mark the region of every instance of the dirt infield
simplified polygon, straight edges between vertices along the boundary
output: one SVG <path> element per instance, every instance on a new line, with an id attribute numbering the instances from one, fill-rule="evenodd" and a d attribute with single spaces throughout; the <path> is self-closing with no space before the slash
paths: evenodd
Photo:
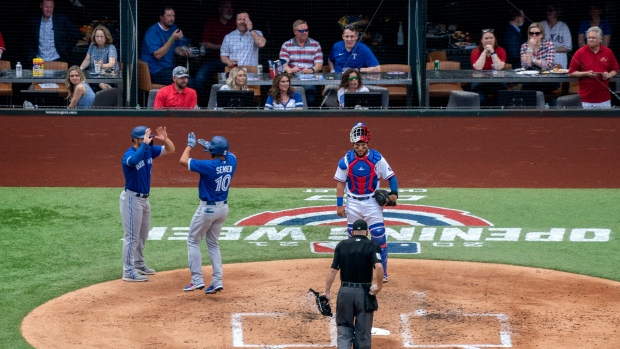
<path id="1" fill-rule="evenodd" d="M 338 159 L 349 149 L 348 132 L 356 121 L 366 121 L 372 133 L 371 147 L 380 150 L 395 170 L 402 188 L 456 187 L 488 188 L 499 187 L 552 188 L 620 188 L 620 119 L 614 118 L 305 118 L 242 118 L 0 117 L 0 186 L 122 187 L 123 179 L 120 163 L 123 152 L 130 146 L 130 131 L 135 125 L 166 126 L 178 153 L 155 161 L 153 187 L 194 187 L 197 180 L 177 164 L 189 131 L 195 131 L 198 137 L 211 138 L 215 133 L 227 137 L 239 161 L 234 187 L 334 187 L 333 173 Z M 34 310 L 22 323 L 23 336 L 36 348 L 231 348 L 235 347 L 284 348 L 294 345 L 298 348 L 334 347 L 333 326 L 315 312 L 306 292 L 309 286 L 322 290 L 329 263 L 328 259 L 225 265 L 225 293 L 206 297 L 202 291 L 185 293 L 180 290 L 189 280 L 188 269 L 155 274 L 147 283 L 134 284 L 112 281 L 82 289 L 51 301 Z M 620 283 L 600 279 L 545 270 L 486 264 L 390 259 L 391 280 L 379 297 L 380 309 L 376 316 L 373 348 L 456 348 L 495 347 L 536 348 L 620 348 L 620 302 Z"/>
<path id="2" fill-rule="evenodd" d="M 216 349 L 240 347 L 267 348 L 309 348 L 336 347 L 332 323 L 319 314 L 308 293 L 308 288 L 322 289 L 330 262 L 326 259 L 224 265 L 225 281 L 223 293 L 206 296 L 203 291 L 183 292 L 182 288 L 189 280 L 189 270 L 179 270 L 155 274 L 145 283 L 127 283 L 119 280 L 91 286 L 65 295 L 40 306 L 27 316 L 22 325 L 23 334 L 35 348 L 193 348 Z M 415 348 L 462 348 L 495 347 L 534 348 L 620 348 L 620 302 L 609 302 L 620 297 L 620 283 L 578 275 L 539 269 L 476 263 L 390 259 L 391 279 L 379 295 L 379 310 L 375 315 L 374 327 L 381 332 L 373 336 L 373 349 Z M 211 267 L 204 267 L 204 275 L 210 275 Z"/>

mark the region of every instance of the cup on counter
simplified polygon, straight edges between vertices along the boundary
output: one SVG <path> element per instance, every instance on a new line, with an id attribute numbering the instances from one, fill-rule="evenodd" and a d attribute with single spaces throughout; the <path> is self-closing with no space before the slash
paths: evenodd
<path id="1" fill-rule="evenodd" d="M 100 62 L 96 62 L 94 63 L 95 73 L 99 74 L 101 71 L 102 63 Z"/>
<path id="2" fill-rule="evenodd" d="M 500 69 L 500 65 L 498 64 L 493 63 L 492 66 L 492 72 L 494 76 L 497 76 Z"/>

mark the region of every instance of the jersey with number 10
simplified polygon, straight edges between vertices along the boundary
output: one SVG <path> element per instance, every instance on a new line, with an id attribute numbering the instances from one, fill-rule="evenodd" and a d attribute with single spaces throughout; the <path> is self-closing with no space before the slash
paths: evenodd
<path id="1" fill-rule="evenodd" d="M 237 160 L 233 153 L 228 152 L 224 160 L 219 159 L 207 160 L 202 160 L 190 159 L 188 166 L 190 171 L 196 172 L 200 174 L 200 180 L 198 185 L 200 201 L 213 201 L 215 202 L 227 200 L 230 184 L 236 170 Z"/>

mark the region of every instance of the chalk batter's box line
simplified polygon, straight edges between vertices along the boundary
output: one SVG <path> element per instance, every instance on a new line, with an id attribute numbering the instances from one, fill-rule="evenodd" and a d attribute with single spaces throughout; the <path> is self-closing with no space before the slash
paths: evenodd
<path id="1" fill-rule="evenodd" d="M 271 348 L 275 349 L 301 347 L 335 347 L 337 344 L 337 329 L 334 317 L 330 318 L 330 336 L 331 342 L 327 344 L 249 344 L 245 344 L 243 337 L 243 317 L 256 316 L 275 317 L 288 315 L 287 313 L 233 313 L 231 317 L 233 343 L 233 347 L 248 348 Z"/>
<path id="2" fill-rule="evenodd" d="M 415 313 L 401 314 L 400 316 L 403 341 L 403 346 L 406 348 L 448 348 L 459 347 L 464 349 L 481 348 L 511 348 L 512 346 L 511 334 L 508 315 L 502 314 L 478 313 L 469 313 L 458 314 L 459 316 L 476 317 L 474 316 L 487 317 L 496 317 L 500 324 L 499 333 L 500 344 L 443 344 L 421 345 L 414 344 L 409 322 L 411 316 L 416 316 L 420 317 L 428 315 L 427 313 L 422 310 Z M 450 314 L 454 314 L 452 311 Z"/>

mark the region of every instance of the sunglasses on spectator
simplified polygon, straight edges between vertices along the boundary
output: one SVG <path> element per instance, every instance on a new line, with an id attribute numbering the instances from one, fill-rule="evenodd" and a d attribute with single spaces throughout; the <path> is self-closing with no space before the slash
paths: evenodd
<path id="1" fill-rule="evenodd" d="M 359 76 L 353 76 L 348 78 L 349 80 L 350 81 L 359 80 Z"/>
<path id="2" fill-rule="evenodd" d="M 482 31 L 483 35 L 485 33 L 494 33 L 494 29 L 483 29 Z"/>
<path id="3" fill-rule="evenodd" d="M 533 36 L 537 36 L 542 34 L 540 31 L 536 32 L 531 32 L 530 30 L 529 34 Z"/>
<path id="4" fill-rule="evenodd" d="M 298 32 L 304 34 L 302 33 L 306 33 L 310 30 L 308 29 L 303 29 L 301 30 L 297 29 Z"/>

